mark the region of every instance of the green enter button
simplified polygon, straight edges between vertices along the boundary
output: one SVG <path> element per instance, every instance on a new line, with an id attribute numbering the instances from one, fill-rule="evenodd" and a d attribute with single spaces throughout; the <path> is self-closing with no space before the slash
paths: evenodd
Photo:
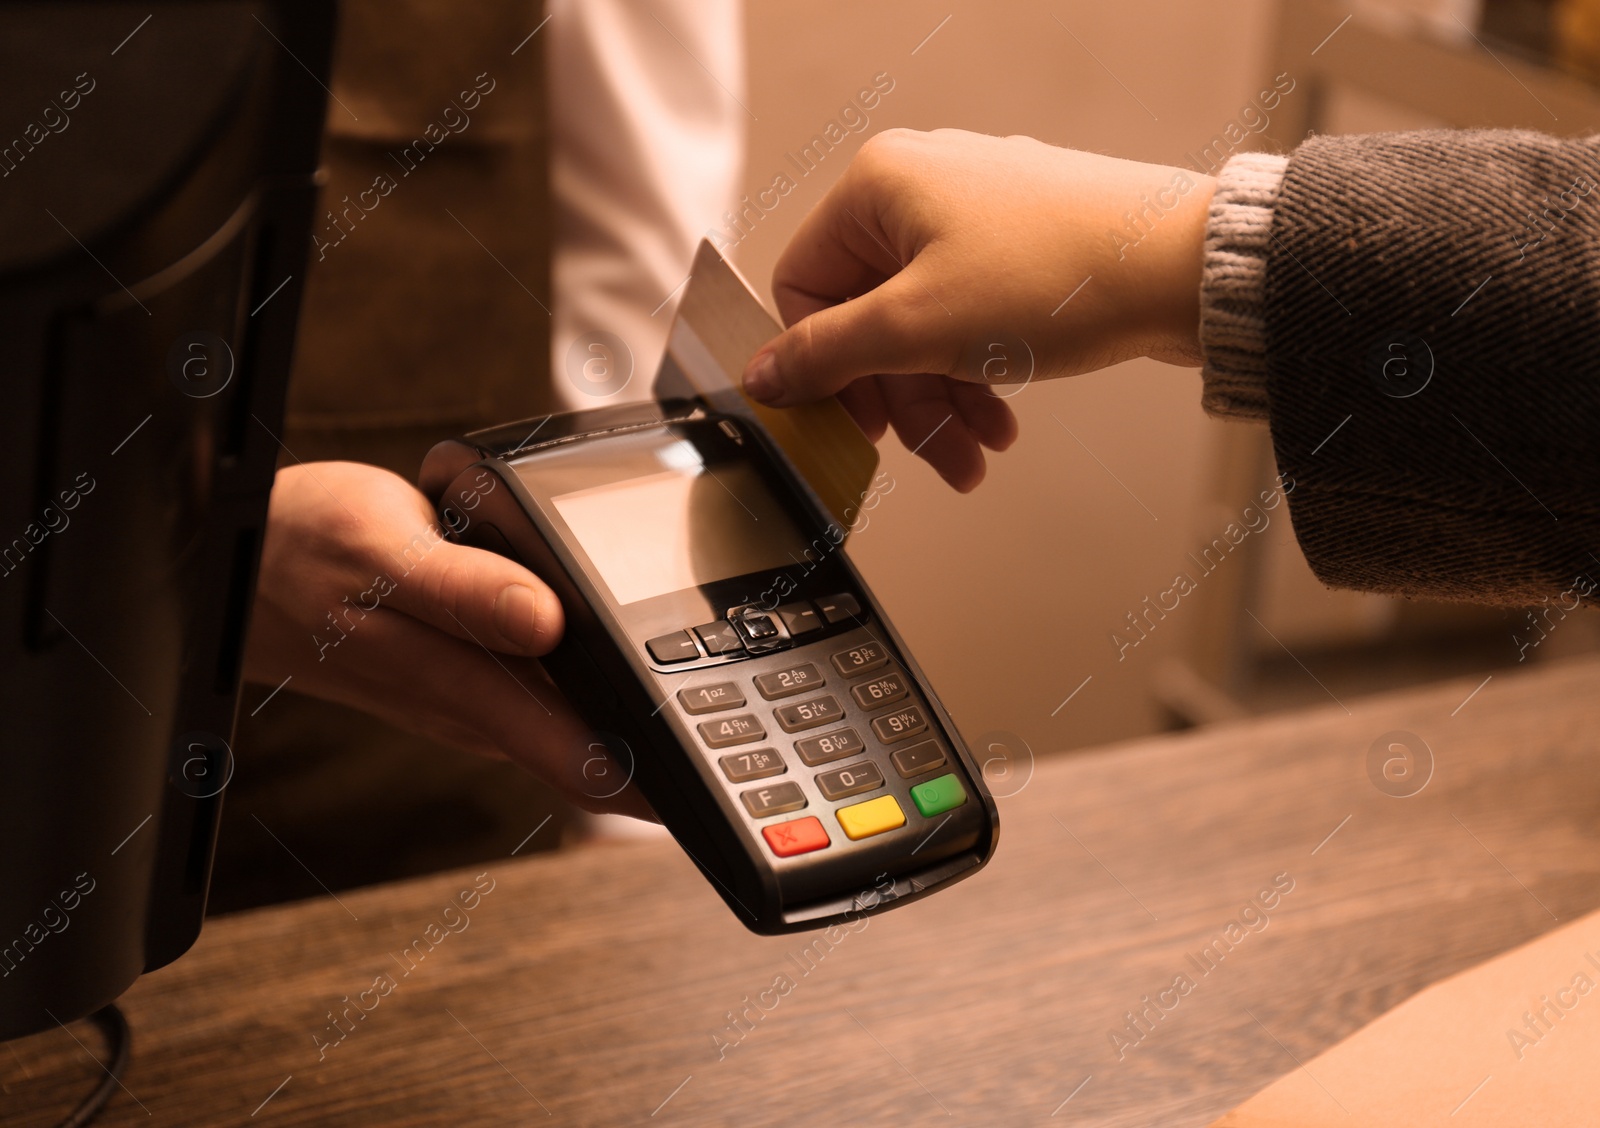
<path id="1" fill-rule="evenodd" d="M 910 794 L 920 813 L 925 817 L 933 817 L 966 803 L 967 795 L 957 775 L 951 773 L 911 787 Z"/>

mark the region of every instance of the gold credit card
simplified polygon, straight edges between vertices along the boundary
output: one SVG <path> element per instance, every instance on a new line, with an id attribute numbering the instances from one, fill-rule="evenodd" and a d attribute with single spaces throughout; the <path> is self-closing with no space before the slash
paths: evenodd
<path id="1" fill-rule="evenodd" d="M 745 397 L 740 377 L 749 359 L 782 330 L 746 282 L 710 242 L 702 239 L 668 338 L 667 351 L 654 385 L 657 399 L 696 394 L 713 409 L 756 420 L 778 445 L 806 485 L 843 530 L 848 532 L 877 470 L 878 451 L 835 397 L 791 408 L 771 408 Z"/>

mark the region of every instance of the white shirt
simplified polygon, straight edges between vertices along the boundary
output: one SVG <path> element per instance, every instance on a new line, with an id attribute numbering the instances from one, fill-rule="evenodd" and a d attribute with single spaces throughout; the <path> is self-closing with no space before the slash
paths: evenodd
<path id="1" fill-rule="evenodd" d="M 742 176 L 745 128 L 742 6 L 739 0 L 550 0 L 547 53 L 552 130 L 551 183 L 554 210 L 552 376 L 558 395 L 570 409 L 648 399 L 673 312 L 699 240 L 734 203 Z"/>

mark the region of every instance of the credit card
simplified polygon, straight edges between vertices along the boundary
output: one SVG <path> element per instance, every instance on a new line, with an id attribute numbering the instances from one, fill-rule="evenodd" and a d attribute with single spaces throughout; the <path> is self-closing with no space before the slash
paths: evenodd
<path id="1" fill-rule="evenodd" d="M 754 419 L 769 434 L 806 486 L 847 535 L 869 490 L 878 464 L 878 451 L 835 397 L 791 408 L 771 408 L 746 397 L 740 380 L 746 363 L 781 330 L 745 280 L 710 242 L 702 239 L 669 335 L 667 349 L 653 389 L 658 400 L 696 394 L 716 411 Z"/>

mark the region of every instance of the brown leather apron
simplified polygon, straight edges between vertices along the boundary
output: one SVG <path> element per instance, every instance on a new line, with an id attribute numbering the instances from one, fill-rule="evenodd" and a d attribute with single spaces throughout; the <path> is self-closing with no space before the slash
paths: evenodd
<path id="1" fill-rule="evenodd" d="M 344 0 L 323 151 L 325 174 L 288 405 L 282 464 L 336 458 L 376 463 L 414 481 L 425 451 L 442 437 L 547 411 L 550 326 L 548 140 L 542 33 L 526 39 L 544 17 L 542 0 Z M 444 749 L 359 713 L 294 694 L 292 685 L 261 706 L 272 687 L 247 686 L 236 744 L 237 768 L 226 798 L 212 893 L 213 912 L 300 897 L 506 855 L 548 815 L 555 816 L 518 853 L 552 846 L 569 811 L 551 791 L 517 768 Z"/>
<path id="2" fill-rule="evenodd" d="M 547 401 L 550 324 L 548 134 L 541 34 L 526 39 L 543 17 L 541 0 L 479 0 L 467 5 L 434 0 L 347 0 L 342 7 L 323 157 L 327 180 L 317 221 L 288 406 L 285 443 L 298 459 L 350 458 L 385 466 L 413 480 L 431 442 L 471 429 L 540 413 Z"/>

